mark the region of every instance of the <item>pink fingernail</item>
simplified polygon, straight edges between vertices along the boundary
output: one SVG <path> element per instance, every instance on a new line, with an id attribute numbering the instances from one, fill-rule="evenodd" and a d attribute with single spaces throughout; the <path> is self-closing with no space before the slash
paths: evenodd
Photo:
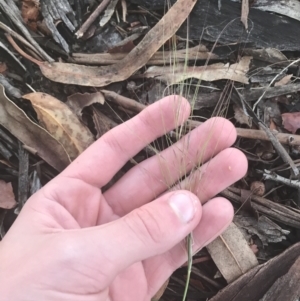
<path id="1" fill-rule="evenodd" d="M 179 218 L 180 218 L 181 222 L 185 223 L 189 223 L 194 217 L 197 209 L 197 202 L 199 202 L 196 198 L 187 194 L 181 193 L 174 193 L 171 197 L 169 201 L 169 203 L 172 209 Z"/>

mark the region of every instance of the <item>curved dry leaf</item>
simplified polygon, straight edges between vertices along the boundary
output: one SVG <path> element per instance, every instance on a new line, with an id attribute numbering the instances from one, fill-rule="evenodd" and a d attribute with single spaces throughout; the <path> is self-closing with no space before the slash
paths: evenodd
<path id="1" fill-rule="evenodd" d="M 246 240 L 241 232 L 235 224 L 231 223 L 229 227 L 216 239 L 207 246 L 207 249 L 211 256 L 221 273 L 228 283 L 230 283 L 254 267 L 258 265 L 258 261 L 255 255 L 249 246 Z"/>
<path id="2" fill-rule="evenodd" d="M 0 208 L 6 209 L 10 209 L 14 208 L 17 204 L 11 183 L 7 183 L 1 180 L 0 181 Z"/>
<path id="3" fill-rule="evenodd" d="M 96 93 L 83 93 L 85 94 L 80 93 L 76 93 L 68 97 L 66 103 L 71 109 L 80 118 L 82 114 L 82 110 L 86 107 L 91 105 L 95 103 L 99 103 L 103 105 L 105 103 L 105 99 L 103 93 L 99 92 L 94 92 Z"/>
<path id="4" fill-rule="evenodd" d="M 73 64 L 61 63 L 44 63 L 39 66 L 44 76 L 51 80 L 62 83 L 69 84 L 75 84 L 85 86 L 103 87 L 110 84 L 110 83 L 122 81 L 130 77 L 135 72 L 146 64 L 156 51 L 168 40 L 174 35 L 189 15 L 197 1 L 193 0 L 178 0 L 169 10 L 163 18 L 147 33 L 143 39 L 126 57 L 116 64 L 111 66 L 97 67 L 92 67 Z"/>
<path id="5" fill-rule="evenodd" d="M 30 100 L 38 116 L 41 125 L 63 145 L 72 160 L 73 160 L 89 146 L 94 142 L 93 134 L 82 124 L 74 112 L 64 103 L 52 96 L 47 94 L 37 92 L 39 93 L 31 93 L 22 97 L 29 100 Z"/>
<path id="6" fill-rule="evenodd" d="M 206 66 L 197 66 L 187 67 L 184 65 L 178 65 L 173 68 L 167 67 L 162 67 L 154 66 L 147 69 L 143 76 L 147 78 L 151 78 L 154 77 L 164 82 L 169 85 L 176 84 L 190 78 L 195 78 L 200 80 L 209 81 L 214 81 L 224 79 L 226 79 L 247 84 L 249 83 L 247 75 L 252 57 L 245 56 L 241 58 L 240 62 L 230 65 L 228 64 L 218 63 Z"/>
<path id="7" fill-rule="evenodd" d="M 70 163 L 70 159 L 62 145 L 44 129 L 30 120 L 23 111 L 12 102 L 5 94 L 4 86 L 0 85 L 0 124 L 8 130 L 13 135 L 23 143 L 31 148 L 36 150 L 38 155 L 50 165 L 60 172 Z"/>

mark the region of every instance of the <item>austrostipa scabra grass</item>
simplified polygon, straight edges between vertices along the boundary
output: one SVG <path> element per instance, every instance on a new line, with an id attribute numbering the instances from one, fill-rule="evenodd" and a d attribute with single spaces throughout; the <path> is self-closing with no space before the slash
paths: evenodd
<path id="1" fill-rule="evenodd" d="M 155 154 L 154 158 L 147 159 L 154 161 L 157 167 L 155 171 L 147 169 L 147 163 L 140 164 L 135 167 L 140 169 L 140 180 L 147 182 L 148 193 L 154 199 L 167 190 L 182 189 L 191 191 L 200 197 L 201 201 L 205 202 L 205 191 L 208 181 L 217 180 L 217 176 L 208 176 L 212 158 L 220 151 L 221 135 L 223 140 L 225 135 L 230 136 L 231 127 L 228 133 L 221 134 L 225 129 L 227 123 L 225 119 L 217 118 L 212 119 L 200 130 L 193 131 L 189 122 L 182 122 L 185 103 L 184 99 L 188 99 L 191 110 L 191 119 L 202 120 L 208 119 L 213 116 L 215 117 L 226 116 L 229 107 L 230 89 L 232 89 L 232 80 L 238 82 L 240 76 L 243 84 L 249 65 L 244 70 L 245 59 L 236 55 L 235 59 L 228 59 L 225 63 L 221 60 L 211 62 L 213 52 L 218 42 L 206 45 L 210 50 L 206 52 L 206 59 L 198 59 L 197 54 L 192 61 L 190 55 L 192 48 L 203 42 L 201 37 L 196 41 L 191 41 L 188 32 L 185 37 L 173 38 L 160 50 L 166 57 L 166 63 L 163 67 L 150 66 L 140 78 L 135 77 L 137 87 L 142 87 L 146 90 L 149 82 L 159 90 L 160 97 L 177 94 L 177 105 L 172 106 L 170 101 L 168 116 L 176 126 L 172 131 L 164 122 L 165 116 L 161 116 L 162 120 L 159 124 L 163 126 L 165 135 L 147 147 Z M 216 90 L 221 91 L 219 100 L 212 110 L 198 110 L 199 100 L 198 95 L 204 90 Z M 183 295 L 185 301 L 187 294 L 192 264 L 193 244 L 193 238 L 190 234 L 186 240 L 187 247 L 183 243 L 181 247 L 185 252 L 188 263 L 186 286 Z M 150 126 L 156 127 L 159 116 L 153 116 L 153 122 Z M 224 25 L 224 29 L 229 27 L 234 22 L 239 22 L 238 18 Z M 181 52 L 186 54 L 183 61 L 176 56 Z M 211 84 L 215 79 L 221 81 L 219 85 Z M 137 98 L 141 97 L 140 91 L 134 90 Z M 199 51 L 199 57 L 206 51 Z M 241 54 L 241 48 L 235 54 Z M 135 161 L 139 161 L 139 157 L 134 157 Z M 170 57 L 166 54 L 173 53 Z M 148 77 L 154 77 L 148 81 Z M 142 141 L 145 137 L 139 137 Z"/>

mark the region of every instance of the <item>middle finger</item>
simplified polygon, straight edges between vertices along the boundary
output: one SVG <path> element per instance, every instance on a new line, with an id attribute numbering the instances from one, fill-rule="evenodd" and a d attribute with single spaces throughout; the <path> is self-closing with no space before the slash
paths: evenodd
<path id="1" fill-rule="evenodd" d="M 168 189 L 199 164 L 205 162 L 210 159 L 218 153 L 232 145 L 236 138 L 236 131 L 234 127 L 230 122 L 223 118 L 218 117 L 210 119 L 195 129 L 172 146 L 157 155 L 146 160 L 134 167 L 123 176 L 120 180 L 104 193 L 105 198 L 116 214 L 120 216 L 125 215 L 134 209 L 143 205 L 151 201 Z"/>

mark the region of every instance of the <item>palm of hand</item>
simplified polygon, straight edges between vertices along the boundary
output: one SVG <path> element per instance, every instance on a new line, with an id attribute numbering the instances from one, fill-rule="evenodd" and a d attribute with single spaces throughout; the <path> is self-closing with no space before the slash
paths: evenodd
<path id="1" fill-rule="evenodd" d="M 102 194 L 101 189 L 126 162 L 147 144 L 184 121 L 189 116 L 189 104 L 185 101 L 169 97 L 153 105 L 133 119 L 103 136 L 56 178 L 49 183 L 28 201 L 17 220 L 0 245 L 0 260 L 9 268 L 18 271 L 8 279 L 8 283 L 19 283 L 20 299 L 17 291 L 14 300 L 41 300 L 41 295 L 46 300 L 109 300 L 113 301 L 140 300 L 149 300 L 173 271 L 186 261 L 186 253 L 180 242 L 186 235 L 194 229 L 194 251 L 204 246 L 222 232 L 232 218 L 232 208 L 226 200 L 219 198 L 212 199 L 214 195 L 244 175 L 247 165 L 245 158 L 239 151 L 227 148 L 235 141 L 235 131 L 230 123 L 220 118 L 214 120 L 193 131 L 188 139 L 184 139 L 158 156 L 150 158 L 132 169 L 112 187 Z M 216 157 L 189 178 L 189 187 L 183 182 L 183 189 L 191 187 L 193 191 L 205 205 L 201 208 L 200 204 L 193 220 L 185 225 L 180 224 L 176 216 L 171 214 L 166 201 L 170 194 L 164 194 L 154 202 L 147 204 L 162 193 L 198 163 L 208 161 L 212 156 Z M 216 128 L 217 137 L 213 137 L 207 144 L 205 153 L 199 154 L 200 147 L 211 130 L 212 122 Z M 180 116 L 175 118 L 169 114 L 170 105 L 180 108 Z"/>

